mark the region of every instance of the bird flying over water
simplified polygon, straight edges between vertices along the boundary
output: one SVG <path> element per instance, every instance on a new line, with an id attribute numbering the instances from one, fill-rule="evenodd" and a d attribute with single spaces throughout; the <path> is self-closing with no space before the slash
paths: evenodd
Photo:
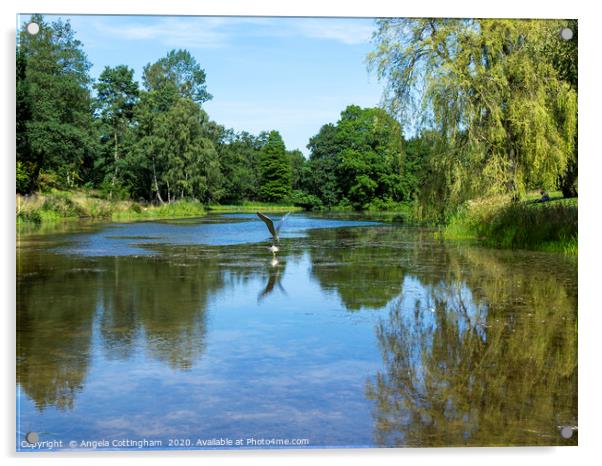
<path id="1" fill-rule="evenodd" d="M 271 218 L 257 211 L 257 216 L 265 223 L 269 231 L 272 236 L 272 245 L 268 248 L 274 256 L 279 250 L 275 243 L 279 243 L 279 233 L 282 226 L 287 217 L 289 216 L 290 212 L 283 216 L 281 220 L 280 220 L 275 228 L 274 223 Z"/>

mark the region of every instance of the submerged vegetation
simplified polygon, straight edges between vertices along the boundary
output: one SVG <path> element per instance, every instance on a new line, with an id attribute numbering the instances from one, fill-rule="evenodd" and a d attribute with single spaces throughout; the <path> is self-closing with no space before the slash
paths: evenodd
<path id="1" fill-rule="evenodd" d="M 564 201 L 540 205 L 530 204 L 529 193 L 535 190 L 561 191 L 565 199 L 577 196 L 577 22 L 573 20 L 385 19 L 376 21 L 373 51 L 367 59 L 386 85 L 385 108 L 362 108 L 350 102 L 337 122 L 325 124 L 308 142 L 309 156 L 287 149 L 279 132 L 270 128 L 256 135 L 227 128 L 212 120 L 203 107 L 211 98 L 202 64 L 187 50 L 173 50 L 143 68 L 140 83 L 134 79 L 134 70 L 125 65 L 104 68 L 96 81 L 90 75 L 91 64 L 68 21 L 47 22 L 40 14 L 31 18 L 41 26 L 38 35 L 27 34 L 24 24 L 19 33 L 17 53 L 17 193 L 28 197 L 18 199 L 18 222 L 39 222 L 74 217 L 127 219 L 203 215 L 206 211 L 261 210 L 320 210 L 386 212 L 407 223 L 429 223 L 444 227 L 443 237 L 480 239 L 493 246 L 577 252 L 577 203 Z M 574 40 L 562 41 L 557 31 L 568 26 L 575 32 Z"/>

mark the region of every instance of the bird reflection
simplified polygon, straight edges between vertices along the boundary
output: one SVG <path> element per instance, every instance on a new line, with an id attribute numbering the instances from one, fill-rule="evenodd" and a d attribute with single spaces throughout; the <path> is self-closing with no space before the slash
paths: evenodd
<path id="1" fill-rule="evenodd" d="M 258 303 L 260 302 L 273 292 L 275 287 L 277 286 L 283 294 L 287 295 L 286 291 L 282 285 L 281 280 L 282 276 L 282 272 L 280 263 L 277 258 L 273 257 L 269 263 L 269 267 L 268 271 L 269 275 L 268 281 L 264 289 L 259 293 L 258 298 Z"/>

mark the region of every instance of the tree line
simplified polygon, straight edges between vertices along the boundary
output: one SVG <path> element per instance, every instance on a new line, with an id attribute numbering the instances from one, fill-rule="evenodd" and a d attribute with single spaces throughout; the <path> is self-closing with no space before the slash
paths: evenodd
<path id="1" fill-rule="evenodd" d="M 430 147 L 422 163 L 424 177 L 419 196 L 422 206 L 438 216 L 469 199 L 481 196 L 504 194 L 520 200 L 529 189 L 562 190 L 566 197 L 577 196 L 577 20 L 421 19 L 378 19 L 375 35 L 375 49 L 368 57 L 370 65 L 386 83 L 386 108 L 401 121 L 413 124 Z M 566 27 L 573 37 L 567 40 L 560 33 Z"/>
<path id="2" fill-rule="evenodd" d="M 48 24 L 41 15 L 34 15 L 31 21 L 40 24 L 39 34 L 31 35 L 23 28 L 20 32 L 17 54 L 17 191 L 23 193 L 51 188 L 68 190 L 80 187 L 97 188 L 108 196 L 165 203 L 183 199 L 194 199 L 205 203 L 251 199 L 278 201 L 290 196 L 291 154 L 286 151 L 279 132 L 271 131 L 255 136 L 226 129 L 210 119 L 201 105 L 213 97 L 206 90 L 206 72 L 187 50 L 172 50 L 164 57 L 144 67 L 141 84 L 134 80 L 134 70 L 125 65 L 104 68 L 95 83 L 89 76 L 90 63 L 69 22 L 57 21 Z"/>
<path id="3" fill-rule="evenodd" d="M 143 69 L 141 83 L 134 80 L 134 70 L 125 65 L 104 68 L 96 81 L 90 77 L 90 63 L 68 20 L 49 23 L 39 14 L 30 19 L 40 25 L 39 33 L 31 36 L 23 26 L 19 32 L 17 54 L 17 192 L 25 193 L 52 188 L 66 190 L 84 187 L 95 189 L 109 198 L 128 198 L 163 204 L 189 198 L 205 203 L 237 203 L 245 201 L 288 202 L 311 208 L 385 209 L 400 203 L 422 205 L 427 215 L 436 216 L 474 196 L 507 192 L 518 198 L 529 188 L 562 189 L 566 195 L 576 195 L 577 164 L 576 123 L 577 66 L 576 40 L 561 41 L 558 28 L 568 24 L 577 35 L 577 21 L 397 19 L 378 20 L 374 37 L 375 49 L 368 60 L 387 85 L 386 108 L 362 108 L 352 104 L 341 112 L 339 121 L 325 125 L 308 141 L 309 159 L 297 150 L 287 150 L 277 130 L 253 134 L 231 130 L 211 120 L 202 105 L 212 98 L 206 86 L 206 73 L 195 57 L 186 50 L 174 50 Z M 403 128 L 412 127 L 413 138 L 405 138 Z"/>

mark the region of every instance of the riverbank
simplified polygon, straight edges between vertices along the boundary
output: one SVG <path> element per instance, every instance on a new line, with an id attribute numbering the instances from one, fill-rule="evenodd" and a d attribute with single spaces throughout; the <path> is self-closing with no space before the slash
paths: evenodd
<path id="1" fill-rule="evenodd" d="M 470 201 L 442 228 L 439 234 L 441 238 L 448 240 L 477 240 L 482 244 L 491 247 L 513 249 L 525 249 L 564 253 L 570 255 L 578 255 L 578 203 L 577 198 L 564 199 L 560 193 L 552 193 L 550 201 L 539 203 L 535 195 L 529 196 L 525 201 L 513 202 L 507 197 L 502 196 Z"/>
<path id="2" fill-rule="evenodd" d="M 76 191 L 72 192 L 64 191 L 55 191 L 48 193 L 38 193 L 27 196 L 16 195 L 16 216 L 17 224 L 39 225 L 72 219 L 108 219 L 118 221 L 196 217 L 203 216 L 210 212 L 218 213 L 237 212 L 255 212 L 259 210 L 264 212 L 285 211 L 302 211 L 303 208 L 291 205 L 253 202 L 249 202 L 238 205 L 211 205 L 207 206 L 199 202 L 183 200 L 161 205 L 139 203 L 127 200 L 109 200 L 96 195 L 92 192 Z"/>
<path id="3" fill-rule="evenodd" d="M 560 193 L 552 193 L 550 202 L 535 203 L 537 197 L 534 193 L 524 201 L 514 203 L 504 196 L 486 198 L 470 201 L 437 232 L 437 236 L 446 240 L 460 240 L 475 241 L 488 247 L 537 250 L 577 255 L 578 249 L 578 211 L 577 198 L 563 199 Z M 87 219 L 92 220 L 134 221 L 138 220 L 198 217 L 211 213 L 248 212 L 287 212 L 304 211 L 302 207 L 286 204 L 250 202 L 234 205 L 207 205 L 194 201 L 179 201 L 161 205 L 146 204 L 125 200 L 107 200 L 92 192 L 76 191 L 72 192 L 55 191 L 27 196 L 17 195 L 17 225 L 22 228 L 37 228 L 42 225 L 50 225 L 65 220 Z M 381 221 L 420 225 L 409 204 L 396 204 L 389 210 L 385 208 L 378 210 L 374 207 L 363 213 Z M 335 209 L 334 212 L 351 213 L 348 209 Z"/>
<path id="4" fill-rule="evenodd" d="M 101 219 L 124 220 L 151 219 L 202 216 L 207 211 L 201 203 L 189 201 L 180 201 L 168 204 L 158 205 L 144 204 L 123 200 L 108 200 L 88 192 L 76 191 L 72 192 L 62 191 L 55 191 L 48 193 L 38 193 L 27 196 L 16 195 L 17 224 L 23 223 L 36 224 L 49 223 L 71 219 Z"/>
<path id="5" fill-rule="evenodd" d="M 276 204 L 256 202 L 245 202 L 241 204 L 221 205 L 211 205 L 207 206 L 207 211 L 214 213 L 248 212 L 254 213 L 258 211 L 265 212 L 298 212 L 306 210 L 302 207 L 286 204 Z"/>

